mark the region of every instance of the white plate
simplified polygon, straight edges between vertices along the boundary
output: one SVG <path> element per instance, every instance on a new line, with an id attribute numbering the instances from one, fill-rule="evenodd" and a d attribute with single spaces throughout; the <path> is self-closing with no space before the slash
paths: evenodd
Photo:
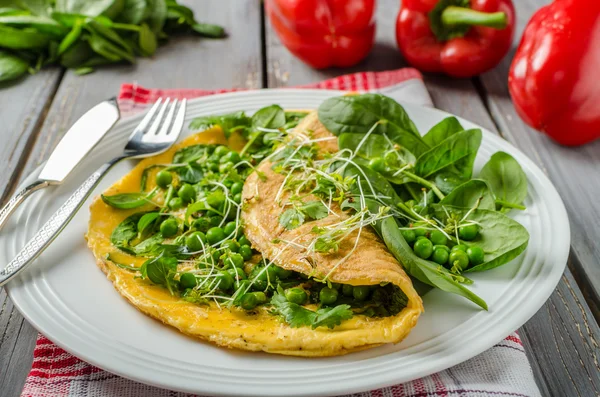
<path id="1" fill-rule="evenodd" d="M 330 395 L 363 391 L 408 381 L 448 368 L 481 353 L 521 326 L 540 308 L 555 288 L 565 268 L 570 242 L 569 224 L 564 206 L 555 188 L 539 168 L 523 154 L 501 138 L 485 130 L 476 163 L 477 171 L 495 151 L 502 150 L 513 155 L 522 166 L 528 178 L 529 194 L 525 201 L 527 211 L 510 213 L 529 230 L 531 237 L 528 249 L 519 258 L 500 268 L 471 276 L 475 281 L 472 290 L 488 302 L 489 312 L 480 310 L 466 299 L 437 290 L 424 296 L 425 312 L 408 338 L 398 345 L 388 345 L 341 357 L 313 359 L 226 350 L 185 336 L 140 313 L 116 292 L 96 265 L 83 237 L 87 227 L 89 202 L 47 251 L 25 272 L 9 284 L 8 292 L 15 305 L 35 327 L 58 345 L 82 359 L 111 372 L 142 382 L 166 388 L 196 393 L 222 395 Z M 51 214 L 82 181 L 112 154 L 119 151 L 141 116 L 122 121 L 62 186 L 45 190 L 32 197 L 13 217 L 0 236 L 0 258 L 6 264 Z M 341 94 L 335 91 L 286 89 L 225 94 L 189 101 L 188 121 L 197 116 L 241 110 L 253 111 L 276 102 L 286 108 L 315 108 L 326 98 Z M 405 109 L 422 132 L 449 115 L 443 111 L 406 104 Z M 130 170 L 135 163 L 124 162 L 113 169 L 92 196 L 96 196 Z M 461 118 L 464 128 L 481 128 Z"/>

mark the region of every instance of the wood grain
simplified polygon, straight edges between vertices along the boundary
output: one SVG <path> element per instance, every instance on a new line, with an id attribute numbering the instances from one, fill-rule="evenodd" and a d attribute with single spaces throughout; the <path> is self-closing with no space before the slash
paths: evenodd
<path id="1" fill-rule="evenodd" d="M 139 59 L 136 66 L 118 65 L 100 68 L 91 75 L 79 76 L 70 71 L 66 72 L 56 91 L 61 71 L 48 71 L 13 86 L 0 94 L 0 115 L 4 121 L 8 116 L 10 131 L 0 131 L 14 149 L 4 143 L 0 148 L 2 158 L 12 157 L 11 170 L 20 169 L 13 181 L 17 183 L 32 171 L 47 158 L 70 125 L 95 104 L 118 93 L 121 84 L 135 82 L 144 87 L 177 88 L 219 88 L 226 87 L 249 88 L 260 88 L 262 81 L 261 36 L 261 11 L 259 2 L 251 0 L 235 0 L 235 5 L 224 6 L 221 0 L 181 1 L 191 7 L 200 20 L 225 26 L 229 35 L 227 39 L 219 40 L 202 39 L 198 37 L 177 37 L 159 49 L 152 59 Z M 37 333 L 13 307 L 4 290 L 0 290 L 0 397 L 19 396 L 31 365 L 33 349 Z M 37 124 L 39 132 L 35 138 L 29 137 Z M 8 182 L 0 177 L 1 186 Z M 22 110 L 24 102 L 28 107 Z"/>
<path id="2" fill-rule="evenodd" d="M 557 289 L 541 310 L 519 330 L 537 382 L 542 395 L 559 397 L 600 395 L 600 372 L 598 365 L 600 330 L 590 311 L 568 268 Z M 377 44 L 374 52 L 362 63 L 351 70 L 316 71 L 303 64 L 292 56 L 280 43 L 270 25 L 266 25 L 267 76 L 269 87 L 291 86 L 310 83 L 354 71 L 390 69 L 406 66 L 396 50 L 393 24 L 395 20 L 389 15 L 396 15 L 399 3 L 394 0 L 379 0 L 377 19 L 378 23 Z M 498 134 L 495 120 L 488 113 L 487 106 L 478 93 L 477 81 L 452 79 L 435 75 L 425 75 L 425 82 L 436 107 L 470 120 Z M 527 19 L 533 12 L 533 7 L 526 8 L 519 2 L 515 4 L 522 19 Z M 519 128 L 525 128 L 519 118 L 513 118 L 513 123 Z M 498 87 L 506 87 L 506 78 L 496 82 Z M 600 236 L 597 225 L 590 237 Z M 593 203 L 581 203 L 581 208 L 591 208 Z M 561 182 L 568 175 L 562 175 L 556 179 Z M 579 178 L 572 183 L 582 183 Z M 506 105 L 512 107 L 509 98 Z"/>

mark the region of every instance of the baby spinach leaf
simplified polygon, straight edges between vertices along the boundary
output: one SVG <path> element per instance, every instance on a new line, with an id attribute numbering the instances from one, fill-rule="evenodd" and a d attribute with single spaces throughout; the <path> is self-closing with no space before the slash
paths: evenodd
<path id="1" fill-rule="evenodd" d="M 316 200 L 312 201 L 309 201 L 305 203 L 298 208 L 301 212 L 309 218 L 314 220 L 318 220 L 326 217 L 329 213 L 327 208 L 321 201 Z"/>
<path id="2" fill-rule="evenodd" d="M 143 193 L 145 191 L 147 186 L 148 174 L 153 170 L 159 168 L 165 168 L 166 166 L 158 164 L 154 164 L 144 169 L 141 176 L 140 181 L 140 189 Z"/>
<path id="3" fill-rule="evenodd" d="M 478 179 L 473 179 L 462 184 L 450 192 L 439 204 L 454 206 L 462 208 L 470 209 L 478 205 L 477 208 L 482 209 L 495 210 L 495 199 L 489 187 L 485 181 Z"/>
<path id="4" fill-rule="evenodd" d="M 182 166 L 169 167 L 169 169 L 177 173 L 179 177 L 180 181 L 192 184 L 195 184 L 201 181 L 204 177 L 204 172 L 199 164 L 193 162 Z"/>
<path id="5" fill-rule="evenodd" d="M 199 117 L 192 120 L 189 126 L 190 129 L 199 130 L 210 128 L 212 126 L 218 125 L 223 131 L 227 139 L 235 129 L 242 128 L 250 126 L 251 118 L 247 117 L 243 111 L 239 112 L 213 116 L 215 115 Z"/>
<path id="6" fill-rule="evenodd" d="M 160 217 L 160 213 L 158 212 L 151 212 L 144 214 L 140 219 L 137 224 L 137 228 L 139 235 L 142 235 L 146 230 L 148 228 Z"/>
<path id="7" fill-rule="evenodd" d="M 454 134 L 464 130 L 464 129 L 460 123 L 456 118 L 452 116 L 444 119 L 440 122 L 431 128 L 423 137 L 424 142 L 428 144 L 430 147 L 434 147 L 441 143 L 445 139 Z"/>
<path id="8" fill-rule="evenodd" d="M 270 106 L 264 107 L 257 111 L 252 117 L 251 121 L 253 129 L 260 128 L 276 129 L 282 127 L 286 122 L 286 118 L 284 110 L 278 105 L 272 105 Z"/>
<path id="9" fill-rule="evenodd" d="M 139 35 L 138 40 L 138 44 L 141 51 L 145 56 L 150 56 L 154 54 L 156 50 L 157 46 L 157 40 L 155 35 L 152 31 L 147 24 L 143 23 L 140 27 Z"/>
<path id="10" fill-rule="evenodd" d="M 448 168 L 435 174 L 434 181 L 435 185 L 445 194 L 450 194 L 454 189 L 468 180 L 468 179 L 459 174 L 455 171 L 450 171 Z"/>
<path id="11" fill-rule="evenodd" d="M 162 256 L 145 261 L 140 270 L 143 277 L 150 279 L 153 283 L 167 287 L 170 293 L 173 294 L 177 284 L 174 278 L 177 271 L 177 259 L 173 257 Z"/>
<path id="12" fill-rule="evenodd" d="M 104 202 L 114 208 L 123 209 L 131 209 L 135 208 L 140 207 L 148 203 L 148 200 L 152 198 L 156 194 L 157 188 L 148 193 L 124 193 L 108 196 L 102 194 L 101 197 Z"/>
<path id="13" fill-rule="evenodd" d="M 117 21 L 122 23 L 129 24 L 138 25 L 145 20 L 149 13 L 150 9 L 148 2 L 145 0 L 124 0 L 124 5 L 123 10 L 118 16 Z"/>
<path id="14" fill-rule="evenodd" d="M 63 26 L 53 19 L 45 16 L 25 15 L 0 15 L 0 24 L 16 28 L 22 28 L 20 29 L 31 28 L 39 32 L 50 36 L 51 38 L 59 40 L 69 31 Z"/>
<path id="15" fill-rule="evenodd" d="M 124 0 L 97 0 L 93 1 L 85 0 L 56 0 L 56 11 L 60 12 L 78 14 L 94 17 L 103 14 L 110 18 L 111 18 L 117 15 L 123 10 L 124 4 Z"/>
<path id="16" fill-rule="evenodd" d="M 21 50 L 21 49 L 30 50 L 39 49 L 47 47 L 50 41 L 50 37 L 34 30 L 22 30 L 0 25 L 0 46 L 8 49 Z"/>
<path id="17" fill-rule="evenodd" d="M 18 78 L 27 73 L 29 67 L 28 62 L 16 56 L 0 50 L 0 82 L 5 81 L 13 80 Z"/>
<path id="18" fill-rule="evenodd" d="M 481 130 L 477 129 L 467 130 L 454 134 L 447 138 L 439 144 L 421 155 L 417 160 L 415 167 L 416 174 L 426 178 L 447 167 L 454 165 L 465 178 L 470 178 L 474 160 L 481 142 L 482 136 Z"/>
<path id="19" fill-rule="evenodd" d="M 292 128 L 293 128 L 298 125 L 301 120 L 308 114 L 308 112 L 298 111 L 285 111 L 286 122 L 283 128 L 287 129 Z"/>
<path id="20" fill-rule="evenodd" d="M 529 234 L 526 228 L 516 221 L 501 213 L 493 210 L 478 209 L 471 212 L 467 219 L 476 222 L 480 225 L 480 229 L 476 239 L 469 241 L 461 241 L 468 246 L 477 246 L 483 249 L 484 253 L 484 262 L 481 264 L 466 270 L 466 272 L 472 272 L 488 270 L 502 265 L 510 261 L 518 256 L 526 249 L 529 239 Z M 437 217 L 443 221 L 447 218 L 446 211 L 451 215 L 455 214 L 462 218 L 470 209 L 448 206 L 443 206 L 439 204 L 434 204 L 433 207 Z"/>
<path id="21" fill-rule="evenodd" d="M 185 147 L 177 150 L 173 158 L 173 163 L 187 163 L 191 162 L 196 161 L 204 157 L 207 157 L 214 151 L 215 145 L 197 144 L 199 145 L 194 145 Z"/>
<path id="22" fill-rule="evenodd" d="M 383 135 L 371 134 L 366 140 L 364 134 L 354 133 L 343 133 L 338 138 L 338 144 L 340 149 L 349 149 L 355 152 L 358 147 L 356 154 L 367 159 L 370 159 L 384 156 L 386 152 L 394 149 L 392 145 L 388 142 Z"/>
<path id="23" fill-rule="evenodd" d="M 504 152 L 496 152 L 484 166 L 480 172 L 479 177 L 488 183 L 497 200 L 509 204 L 521 204 L 527 195 L 527 178 L 519 163 L 511 156 Z M 502 203 L 497 206 L 502 209 Z"/>
<path id="24" fill-rule="evenodd" d="M 364 94 L 359 95 L 335 97 L 326 100 L 319 106 L 318 113 L 319 119 L 329 131 L 338 136 L 344 133 L 355 133 L 366 134 L 375 126 L 373 133 L 378 134 L 385 134 L 394 142 L 407 149 L 417 156 L 428 150 L 429 146 L 423 141 L 416 127 L 402 106 L 392 99 L 380 94 Z"/>
<path id="25" fill-rule="evenodd" d="M 119 224 L 113 231 L 110 237 L 110 240 L 113 245 L 119 247 L 128 246 L 130 241 L 134 239 L 138 235 L 138 231 L 137 226 L 139 221 L 145 213 L 141 212 L 132 215 L 128 217 Z"/>
<path id="26" fill-rule="evenodd" d="M 164 245 L 162 244 L 164 240 L 163 236 L 159 233 L 156 233 L 132 247 L 130 249 L 135 255 L 140 256 L 158 255 L 164 251 Z"/>
<path id="27" fill-rule="evenodd" d="M 283 212 L 279 217 L 279 222 L 284 228 L 288 230 L 292 230 L 300 226 L 304 223 L 305 219 L 304 214 L 299 210 L 294 208 L 290 208 Z"/>
<path id="28" fill-rule="evenodd" d="M 147 17 L 147 22 L 153 32 L 157 34 L 162 31 L 165 23 L 167 12 L 167 6 L 165 0 L 150 0 L 149 3 L 150 4 L 149 8 L 150 10 Z"/>

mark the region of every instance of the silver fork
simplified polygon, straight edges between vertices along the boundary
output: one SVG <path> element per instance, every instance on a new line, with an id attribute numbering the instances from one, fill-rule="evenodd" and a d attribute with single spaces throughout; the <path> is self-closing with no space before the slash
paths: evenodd
<path id="1" fill-rule="evenodd" d="M 164 102 L 160 99 L 155 103 L 132 133 L 121 155 L 104 164 L 85 181 L 52 216 L 4 269 L 0 270 L 0 286 L 5 284 L 36 259 L 52 242 L 67 225 L 102 178 L 113 166 L 122 160 L 130 158 L 142 158 L 161 153 L 168 149 L 177 139 L 183 127 L 186 108 L 186 99 L 180 103 L 176 100 L 171 102 L 168 97 Z"/>

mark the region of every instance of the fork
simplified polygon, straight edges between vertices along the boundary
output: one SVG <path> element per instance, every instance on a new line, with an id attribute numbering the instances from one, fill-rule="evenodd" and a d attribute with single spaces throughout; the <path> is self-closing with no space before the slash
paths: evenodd
<path id="1" fill-rule="evenodd" d="M 180 104 L 177 100 L 171 101 L 168 97 L 164 102 L 160 99 L 155 103 L 132 133 L 122 153 L 103 165 L 86 180 L 66 201 L 52 216 L 4 269 L 0 270 L 0 286 L 4 285 L 36 259 L 52 242 L 68 224 L 103 177 L 114 165 L 125 159 L 148 157 L 166 151 L 177 139 L 183 127 L 186 108 L 186 102 L 185 98 Z"/>

